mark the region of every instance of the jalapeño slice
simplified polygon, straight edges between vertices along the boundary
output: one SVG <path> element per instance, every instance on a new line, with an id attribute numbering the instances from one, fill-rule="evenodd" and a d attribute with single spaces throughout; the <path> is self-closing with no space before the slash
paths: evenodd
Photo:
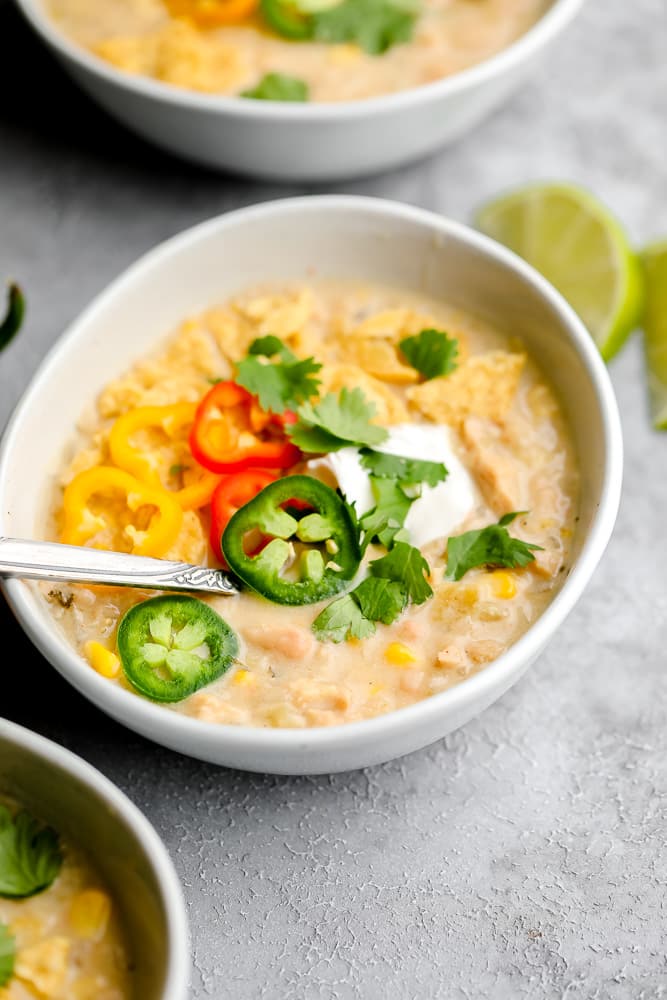
<path id="1" fill-rule="evenodd" d="M 310 604 L 332 596 L 344 589 L 355 575 L 361 559 L 358 529 L 348 508 L 337 492 L 312 476 L 292 475 L 267 485 L 256 497 L 237 511 L 230 519 L 222 537 L 222 550 L 230 567 L 241 580 L 258 593 L 276 603 L 292 605 Z"/>
<path id="2" fill-rule="evenodd" d="M 299 9 L 297 4 L 288 0 L 260 0 L 260 9 L 268 25 L 281 36 L 293 40 L 306 40 L 313 36 L 313 19 L 309 14 Z"/>
<path id="3" fill-rule="evenodd" d="M 148 599 L 130 608 L 122 618 L 118 628 L 117 645 L 124 673 L 131 685 L 150 699 L 161 702 L 178 702 L 218 678 L 229 668 L 238 652 L 238 641 L 233 629 L 208 605 L 195 597 L 170 595 Z"/>

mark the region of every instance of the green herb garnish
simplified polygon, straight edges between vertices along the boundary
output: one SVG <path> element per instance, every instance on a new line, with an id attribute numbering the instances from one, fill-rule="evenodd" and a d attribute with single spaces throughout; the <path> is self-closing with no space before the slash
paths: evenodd
<path id="1" fill-rule="evenodd" d="M 62 860 L 58 836 L 52 828 L 40 824 L 25 811 L 19 812 L 14 818 L 6 806 L 0 805 L 0 896 L 11 898 L 22 898 L 37 894 L 50 886 L 60 871 Z"/>
<path id="2" fill-rule="evenodd" d="M 507 527 L 517 517 L 528 512 L 510 512 L 503 516 L 497 524 L 488 526 L 482 529 L 468 531 L 459 536 L 449 538 L 447 544 L 447 566 L 444 579 L 456 581 L 460 580 L 468 570 L 478 567 L 509 568 L 524 567 L 535 559 L 533 551 L 542 550 L 541 546 L 524 542 L 510 536 Z"/>
<path id="3" fill-rule="evenodd" d="M 305 452 L 318 453 L 335 451 L 349 445 L 370 446 L 382 443 L 389 436 L 384 428 L 370 422 L 376 411 L 375 405 L 367 399 L 359 388 L 351 389 L 343 388 L 338 395 L 328 394 L 316 404 L 306 402 L 298 408 L 298 422 L 288 427 L 287 432 L 295 445 Z"/>
<path id="4" fill-rule="evenodd" d="M 8 287 L 7 308 L 5 316 L 0 325 L 0 350 L 4 350 L 18 332 L 22 325 L 25 313 L 25 300 L 22 292 L 19 286 L 12 282 Z"/>
<path id="5" fill-rule="evenodd" d="M 361 517 L 360 523 L 364 533 L 363 549 L 376 538 L 388 549 L 403 529 L 404 523 L 414 498 L 407 496 L 399 482 L 395 480 L 370 477 L 371 487 L 377 504 L 369 511 Z"/>
<path id="6" fill-rule="evenodd" d="M 317 638 L 321 641 L 329 640 L 337 643 L 352 638 L 362 639 L 367 638 L 375 632 L 375 625 L 365 617 L 354 597 L 354 590 L 328 605 L 317 617 L 311 627 Z"/>
<path id="7" fill-rule="evenodd" d="M 330 43 L 354 43 L 371 55 L 380 55 L 398 43 L 409 42 L 412 38 L 417 12 L 414 4 L 387 0 L 343 0 L 343 2 L 313 15 L 313 38 L 318 41 Z"/>
<path id="8" fill-rule="evenodd" d="M 419 0 L 343 0 L 337 3 L 329 0 L 260 0 L 260 9 L 269 26 L 280 35 L 293 41 L 314 40 L 327 43 L 353 43 L 372 55 L 382 54 L 394 45 L 410 41 L 419 10 Z"/>
<path id="9" fill-rule="evenodd" d="M 269 335 L 253 341 L 250 346 L 248 356 L 237 364 L 235 381 L 259 399 L 260 406 L 265 410 L 280 414 L 286 409 L 294 409 L 313 395 L 317 395 L 320 382 L 315 376 L 322 366 L 311 357 L 300 360 L 275 336 Z M 265 360 L 277 356 L 277 361 Z"/>
<path id="10" fill-rule="evenodd" d="M 434 329 L 425 329 L 416 335 L 405 338 L 399 342 L 399 348 L 410 366 L 414 368 L 427 380 L 446 375 L 452 372 L 456 367 L 456 357 L 458 353 L 458 341 L 445 333 Z"/>
<path id="11" fill-rule="evenodd" d="M 0 988 L 5 986 L 11 979 L 14 971 L 15 959 L 15 939 L 8 926 L 0 922 Z"/>
<path id="12" fill-rule="evenodd" d="M 415 604 L 421 604 L 434 594 L 426 578 L 430 571 L 429 565 L 419 549 L 403 541 L 396 541 L 386 555 L 370 563 L 369 571 L 372 576 L 391 580 L 400 584 L 404 587 L 411 602 Z"/>
<path id="13" fill-rule="evenodd" d="M 411 459 L 365 448 L 360 451 L 360 462 L 374 477 L 389 478 L 398 480 L 404 484 L 416 484 L 423 483 L 431 487 L 435 486 L 446 479 L 448 472 L 444 464 L 425 460 Z"/>
<path id="14" fill-rule="evenodd" d="M 377 621 L 389 626 L 400 615 L 409 602 L 421 604 L 433 593 L 424 575 L 430 572 L 430 567 L 418 549 L 404 542 L 396 541 L 387 555 L 370 563 L 369 570 L 370 575 L 351 591 L 325 608 L 313 622 L 312 629 L 319 640 L 339 642 L 354 638 L 367 638 L 375 632 Z"/>
<path id="15" fill-rule="evenodd" d="M 309 87 L 303 80 L 284 74 L 273 72 L 265 75 L 254 88 L 248 89 L 240 93 L 240 97 L 260 100 L 290 102 L 307 102 L 309 95 Z"/>

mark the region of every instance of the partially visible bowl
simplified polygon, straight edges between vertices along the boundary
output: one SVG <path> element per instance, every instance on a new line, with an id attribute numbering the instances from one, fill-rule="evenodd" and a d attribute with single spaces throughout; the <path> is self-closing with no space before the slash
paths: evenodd
<path id="1" fill-rule="evenodd" d="M 84 760 L 53 742 L 19 725 L 0 718 L 0 793 L 14 799 L 41 821 L 53 826 L 63 838 L 82 847 L 107 884 L 118 906 L 131 950 L 136 1000 L 188 1000 L 190 962 L 188 921 L 180 884 L 168 852 L 154 829 L 136 806 L 110 781 Z"/>
<path id="2" fill-rule="evenodd" d="M 46 13 L 44 0 L 16 0 L 29 23 L 80 86 L 110 114 L 145 139 L 181 157 L 212 167 L 257 177 L 287 181 L 332 181 L 387 170 L 424 156 L 462 136 L 503 103 L 520 86 L 581 7 L 583 0 L 550 0 L 546 12 L 528 32 L 498 54 L 470 68 L 426 85 L 384 96 L 337 103 L 280 103 L 202 94 L 121 72 L 68 39 Z"/>
<path id="3" fill-rule="evenodd" d="M 430 212 L 381 199 L 337 196 L 311 197 L 281 200 L 236 211 L 188 230 L 151 251 L 99 296 L 51 349 L 19 403 L 4 435 L 0 452 L 0 535 L 42 538 L 51 486 L 80 415 L 110 380 L 124 372 L 183 318 L 256 284 L 317 277 L 378 283 L 438 297 L 520 337 L 553 382 L 569 421 L 582 471 L 580 514 L 572 544 L 571 570 L 548 607 L 513 646 L 480 672 L 420 702 L 368 720 L 310 729 L 277 729 L 205 722 L 167 709 L 104 679 L 69 645 L 39 591 L 17 579 L 4 582 L 5 594 L 24 630 L 53 666 L 93 703 L 130 728 L 174 750 L 215 763 L 253 771 L 296 774 L 341 771 L 385 761 L 432 743 L 485 709 L 520 677 L 562 624 L 586 587 L 610 538 L 619 505 L 622 470 L 622 434 L 618 410 L 608 372 L 587 330 L 561 295 L 521 258 L 474 230 Z"/>

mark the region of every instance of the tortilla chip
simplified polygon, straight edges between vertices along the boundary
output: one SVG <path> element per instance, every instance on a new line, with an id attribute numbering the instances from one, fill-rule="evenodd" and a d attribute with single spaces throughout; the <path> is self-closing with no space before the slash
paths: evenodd
<path id="1" fill-rule="evenodd" d="M 439 423 L 459 424 L 468 416 L 484 417 L 500 422 L 512 406 L 526 359 L 526 355 L 498 350 L 470 356 L 449 375 L 433 379 L 407 390 L 408 399 L 428 418 Z"/>

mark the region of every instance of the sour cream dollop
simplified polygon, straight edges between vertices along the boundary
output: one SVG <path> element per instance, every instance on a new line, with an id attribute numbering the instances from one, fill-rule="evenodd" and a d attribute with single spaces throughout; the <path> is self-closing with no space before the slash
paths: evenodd
<path id="1" fill-rule="evenodd" d="M 466 517 L 478 501 L 474 481 L 456 454 L 452 445 L 450 428 L 442 425 L 399 424 L 388 428 L 388 438 L 374 450 L 402 457 L 443 463 L 448 471 L 447 479 L 433 487 L 423 485 L 420 497 L 413 502 L 405 521 L 411 544 L 420 547 L 435 539 L 448 536 Z M 347 447 L 306 462 L 308 472 L 327 483 L 338 487 L 350 503 L 354 503 L 359 517 L 375 505 L 369 473 L 361 464 L 359 448 Z"/>

